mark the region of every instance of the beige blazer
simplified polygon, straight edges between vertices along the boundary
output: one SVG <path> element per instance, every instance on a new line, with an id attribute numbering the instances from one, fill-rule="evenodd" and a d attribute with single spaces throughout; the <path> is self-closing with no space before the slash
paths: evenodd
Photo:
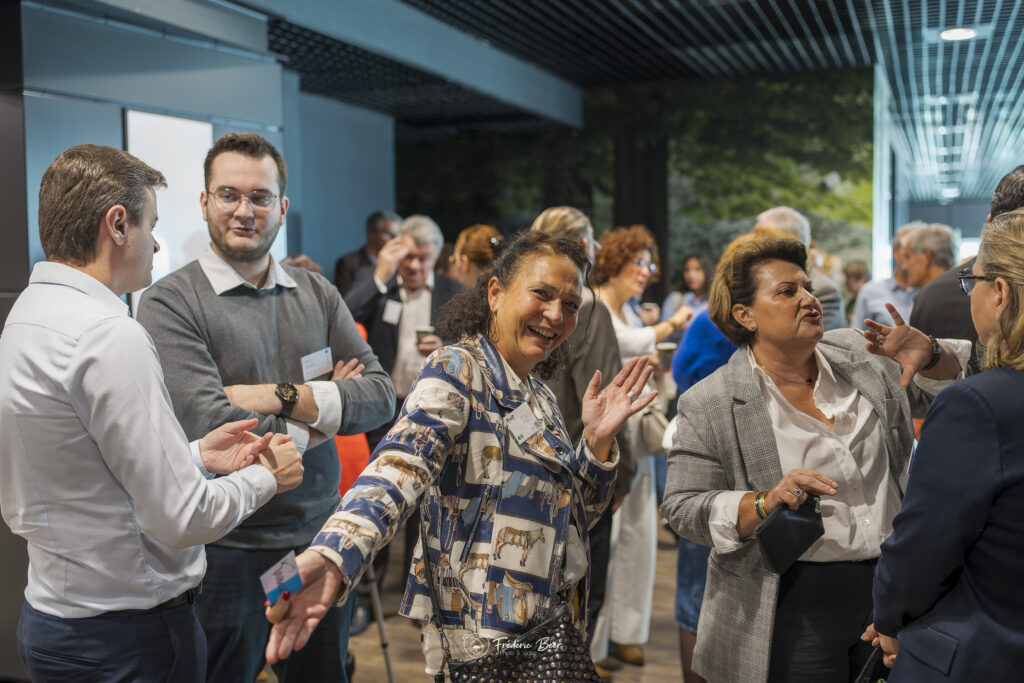
<path id="1" fill-rule="evenodd" d="M 721 491 L 754 491 L 772 488 L 783 476 L 765 398 L 751 370 L 744 347 L 739 349 L 725 366 L 691 388 L 679 399 L 677 432 L 669 457 L 666 491 L 661 511 L 680 535 L 710 547 L 709 518 L 712 498 Z M 779 578 L 765 567 L 755 541 L 748 541 L 738 550 L 724 554 L 712 550 L 694 657 L 694 670 L 711 683 L 763 683 L 767 676 Z M 901 370 L 897 362 L 867 353 L 862 335 L 851 329 L 826 332 L 818 347 L 836 374 L 848 380 L 870 401 L 887 430 L 887 454 L 890 470 L 903 492 L 913 440 L 912 417 L 923 417 L 932 397 L 913 384 L 906 391 L 899 386 Z"/>

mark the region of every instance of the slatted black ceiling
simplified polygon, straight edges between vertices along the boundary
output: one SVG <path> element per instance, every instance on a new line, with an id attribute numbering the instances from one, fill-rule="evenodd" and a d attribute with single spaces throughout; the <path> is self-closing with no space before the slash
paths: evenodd
<path id="1" fill-rule="evenodd" d="M 272 19 L 268 25 L 269 50 L 288 57 L 288 65 L 300 73 L 300 84 L 303 91 L 327 96 L 392 115 L 396 118 L 399 135 L 405 139 L 488 132 L 520 132 L 552 127 L 549 122 L 430 74 L 282 20 Z"/>
<path id="2" fill-rule="evenodd" d="M 479 39 L 582 86 L 682 78 L 712 79 L 880 64 L 891 92 L 896 144 L 909 161 L 911 197 L 918 200 L 989 196 L 1000 175 L 1023 161 L 1024 108 L 1018 105 L 1024 95 L 1024 11 L 1019 0 L 402 0 L 408 4 Z M 490 130 L 534 130 L 546 125 L 543 120 L 438 78 L 281 21 L 270 22 L 271 49 L 287 56 L 302 75 L 303 88 L 396 115 L 402 136 L 450 134 Z M 938 32 L 957 25 L 977 27 L 980 37 L 962 43 L 941 41 Z"/>

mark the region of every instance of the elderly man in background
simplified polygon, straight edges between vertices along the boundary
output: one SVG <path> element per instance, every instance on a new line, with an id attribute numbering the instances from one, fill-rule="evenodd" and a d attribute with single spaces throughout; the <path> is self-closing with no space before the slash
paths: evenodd
<path id="1" fill-rule="evenodd" d="M 883 280 L 875 280 L 864 285 L 859 292 L 849 326 L 865 331 L 865 320 L 888 321 L 890 316 L 886 308 L 886 303 L 891 303 L 905 320 L 909 318 L 918 290 L 908 284 L 904 272 L 900 267 L 912 233 L 926 224 L 917 220 L 903 226 L 896 232 L 893 242 L 893 260 L 896 265 L 892 276 Z"/>
<path id="2" fill-rule="evenodd" d="M 846 327 L 845 305 L 838 285 L 833 279 L 819 270 L 816 264 L 809 263 L 808 273 L 814 286 L 814 294 L 821 304 L 825 331 Z M 805 248 L 810 246 L 811 240 L 810 224 L 805 216 L 788 206 L 777 206 L 762 212 L 756 219 L 755 229 L 762 228 L 782 231 L 787 233 L 804 244 Z"/>
<path id="3" fill-rule="evenodd" d="M 218 539 L 279 493 L 299 485 L 303 471 L 300 455 L 285 435 L 247 433 L 257 421 L 243 420 L 217 426 L 190 444 L 176 420 L 153 343 L 119 297 L 150 285 L 153 256 L 160 248 L 152 233 L 158 218 L 155 187 L 166 185 L 163 175 L 120 149 L 82 144 L 63 152 L 42 175 L 39 206 L 40 241 L 48 260 L 35 265 L 29 284 L 13 306 L 0 339 L 0 502 L 5 522 L 28 543 L 28 579 L 18 634 L 19 652 L 33 682 L 205 680 L 206 639 L 197 619 L 194 598 L 207 565 L 202 544 Z"/>
<path id="4" fill-rule="evenodd" d="M 919 289 L 954 265 L 956 252 L 958 247 L 956 235 L 950 226 L 937 223 L 921 225 L 907 236 L 899 263 L 904 280 L 910 288 Z"/>
<path id="5" fill-rule="evenodd" d="M 384 370 L 390 374 L 400 407 L 427 356 L 442 345 L 441 338 L 432 332 L 436 311 L 461 289 L 462 285 L 452 278 L 433 271 L 444 240 L 439 226 L 427 216 L 414 215 L 405 219 L 398 228 L 398 234 L 380 249 L 374 270 L 354 283 L 345 300 L 355 320 L 366 327 L 370 346 L 377 355 Z M 372 448 L 390 427 L 389 423 L 368 435 Z"/>

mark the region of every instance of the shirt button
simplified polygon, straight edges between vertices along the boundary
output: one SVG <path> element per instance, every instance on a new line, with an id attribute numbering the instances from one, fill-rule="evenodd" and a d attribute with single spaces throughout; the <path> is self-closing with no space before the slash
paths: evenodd
<path id="1" fill-rule="evenodd" d="M 866 526 L 870 526 L 871 523 L 870 520 L 866 519 L 864 520 L 863 521 L 863 525 Z"/>
<path id="2" fill-rule="evenodd" d="M 858 490 L 858 485 L 855 484 L 851 486 L 853 490 Z"/>
<path id="3" fill-rule="evenodd" d="M 564 448 L 561 446 L 556 446 L 556 449 L 555 449 L 558 454 L 562 454 L 564 452 Z"/>

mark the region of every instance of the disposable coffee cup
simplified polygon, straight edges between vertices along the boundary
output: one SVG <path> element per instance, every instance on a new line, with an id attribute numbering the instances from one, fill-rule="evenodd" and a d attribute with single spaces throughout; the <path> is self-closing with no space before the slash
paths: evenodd
<path id="1" fill-rule="evenodd" d="M 659 361 L 659 366 L 664 369 L 671 367 L 672 359 L 677 348 L 678 348 L 678 344 L 673 342 L 661 342 L 656 345 Z"/>
<path id="2" fill-rule="evenodd" d="M 423 326 L 415 328 L 417 343 L 422 343 L 423 338 L 429 335 L 433 335 L 435 328 L 432 326 Z"/>

